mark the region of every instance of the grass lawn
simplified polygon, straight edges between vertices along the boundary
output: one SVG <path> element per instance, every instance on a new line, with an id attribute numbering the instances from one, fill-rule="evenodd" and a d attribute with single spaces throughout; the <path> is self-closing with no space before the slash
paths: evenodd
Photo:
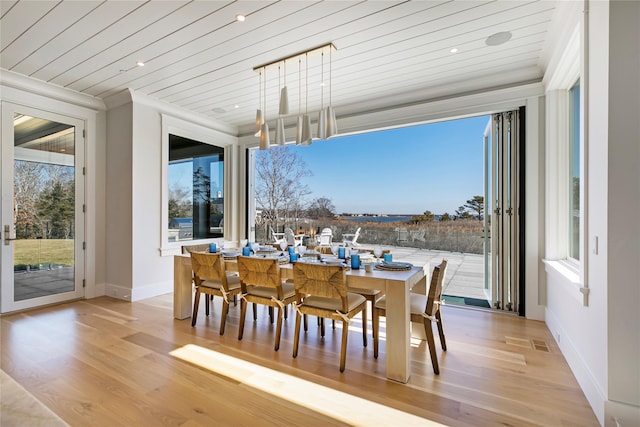
<path id="1" fill-rule="evenodd" d="M 50 240 L 42 239 L 34 239 L 32 240 L 17 240 L 13 242 L 14 246 L 14 265 L 20 265 L 57 264 L 71 267 L 74 263 L 74 241 L 71 239 L 54 239 Z"/>

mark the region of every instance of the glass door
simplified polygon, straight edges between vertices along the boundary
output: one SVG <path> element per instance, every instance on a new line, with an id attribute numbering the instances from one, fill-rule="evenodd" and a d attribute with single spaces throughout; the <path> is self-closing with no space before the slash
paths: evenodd
<path id="1" fill-rule="evenodd" d="M 494 309 L 515 312 L 520 312 L 521 282 L 520 278 L 521 258 L 520 225 L 521 227 L 520 190 L 521 183 L 520 174 L 521 157 L 520 150 L 520 111 L 515 111 L 493 114 L 490 126 L 485 133 L 485 190 L 486 196 L 485 237 L 485 288 L 488 292 Z"/>
<path id="2" fill-rule="evenodd" d="M 484 145 L 484 210 L 485 214 L 483 219 L 484 223 L 483 243 L 484 257 L 484 291 L 488 301 L 493 302 L 493 295 L 492 293 L 495 288 L 495 278 L 491 275 L 492 267 L 492 243 L 491 236 L 492 230 L 491 226 L 492 214 L 492 183 L 495 179 L 495 165 L 492 154 L 494 151 L 492 128 L 493 118 L 489 118 L 483 139 Z"/>
<path id="3" fill-rule="evenodd" d="M 84 269 L 83 246 L 84 224 L 83 121 L 8 103 L 2 103 L 2 195 L 1 218 L 2 229 L 1 260 L 1 308 L 3 313 L 82 297 Z"/>

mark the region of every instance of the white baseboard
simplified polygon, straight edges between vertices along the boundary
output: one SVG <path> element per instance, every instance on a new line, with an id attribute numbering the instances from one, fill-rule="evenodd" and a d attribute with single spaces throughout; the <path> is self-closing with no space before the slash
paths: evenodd
<path id="1" fill-rule="evenodd" d="M 551 310 L 547 309 L 545 313 L 545 321 L 554 338 L 586 397 L 593 411 L 601 425 L 605 425 L 605 413 L 606 393 L 599 386 L 593 374 L 575 347 L 570 338 L 570 334 L 563 329 L 557 318 Z M 557 340 L 558 333 L 562 337 L 559 343 Z"/>
<path id="2" fill-rule="evenodd" d="M 109 283 L 105 284 L 104 295 L 123 300 L 127 301 L 131 301 L 131 288 L 126 287 Z"/>
<path id="3" fill-rule="evenodd" d="M 132 291 L 132 297 L 131 301 L 137 301 L 173 292 L 174 290 L 174 283 L 172 278 L 171 280 L 157 283 L 150 285 L 142 287 L 134 287 Z"/>
<path id="4" fill-rule="evenodd" d="M 103 296 L 104 295 L 127 301 L 137 301 L 165 294 L 173 292 L 174 289 L 173 284 L 173 280 L 169 280 L 142 287 L 129 288 L 113 284 L 105 284 Z"/>
<path id="5" fill-rule="evenodd" d="M 640 407 L 613 401 L 605 401 L 605 427 L 617 427 L 640 426 Z"/>

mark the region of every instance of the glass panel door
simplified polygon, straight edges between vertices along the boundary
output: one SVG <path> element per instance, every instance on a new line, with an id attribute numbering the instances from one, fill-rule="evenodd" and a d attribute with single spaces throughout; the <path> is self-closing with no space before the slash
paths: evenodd
<path id="1" fill-rule="evenodd" d="M 491 273 L 485 277 L 485 286 L 489 288 L 492 299 L 492 307 L 499 310 L 518 312 L 520 285 L 519 281 L 520 257 L 520 235 L 519 231 L 520 217 L 520 192 L 519 167 L 520 163 L 519 142 L 519 111 L 511 111 L 492 115 L 491 131 L 485 134 L 486 151 L 488 158 L 485 165 L 485 175 L 491 177 L 486 189 L 488 202 L 486 219 L 485 226 L 490 232 L 491 243 L 485 246 L 485 269 Z"/>
<path id="2" fill-rule="evenodd" d="M 493 294 L 495 277 L 491 274 L 492 268 L 492 255 L 493 251 L 492 246 L 491 231 L 492 216 L 493 208 L 492 183 L 495 179 L 495 163 L 492 154 L 495 150 L 493 143 L 492 118 L 490 118 L 487 124 L 483 138 L 484 144 L 484 224 L 484 250 L 484 291 L 489 301 L 493 301 Z"/>
<path id="3" fill-rule="evenodd" d="M 3 103 L 2 154 L 2 186 L 3 190 L 2 211 L 2 313 L 81 297 L 83 293 L 82 283 L 83 271 L 83 189 L 82 156 L 83 150 L 82 135 L 83 123 L 77 120 L 27 108 Z"/>

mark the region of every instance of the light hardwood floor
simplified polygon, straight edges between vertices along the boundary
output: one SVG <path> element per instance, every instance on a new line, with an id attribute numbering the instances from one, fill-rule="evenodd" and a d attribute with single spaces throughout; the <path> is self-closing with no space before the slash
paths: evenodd
<path id="1" fill-rule="evenodd" d="M 243 341 L 237 341 L 239 305 L 231 308 L 224 337 L 218 336 L 220 301 L 215 302 L 212 315 L 205 317 L 203 303 L 196 327 L 192 328 L 189 320 L 173 320 L 171 295 L 130 303 L 106 297 L 60 305 L 2 317 L 1 368 L 71 426 L 264 426 L 390 425 L 513 426 L 598 426 L 597 420 L 544 323 L 509 316 L 445 306 L 443 313 L 448 352 L 439 352 L 441 375 L 434 376 L 424 342 L 417 342 L 412 351 L 412 378 L 405 385 L 386 380 L 384 373 L 386 348 L 384 339 L 380 344 L 380 358 L 374 360 L 371 336 L 368 348 L 363 348 L 359 317 L 351 324 L 345 373 L 339 373 L 340 330 L 327 327 L 325 339 L 321 340 L 315 321 L 309 321 L 309 332 L 301 338 L 298 359 L 291 358 L 295 318 L 292 312 L 284 324 L 280 352 L 273 352 L 274 327 L 269 322 L 266 310 L 259 307 L 257 323 L 248 316 Z"/>

